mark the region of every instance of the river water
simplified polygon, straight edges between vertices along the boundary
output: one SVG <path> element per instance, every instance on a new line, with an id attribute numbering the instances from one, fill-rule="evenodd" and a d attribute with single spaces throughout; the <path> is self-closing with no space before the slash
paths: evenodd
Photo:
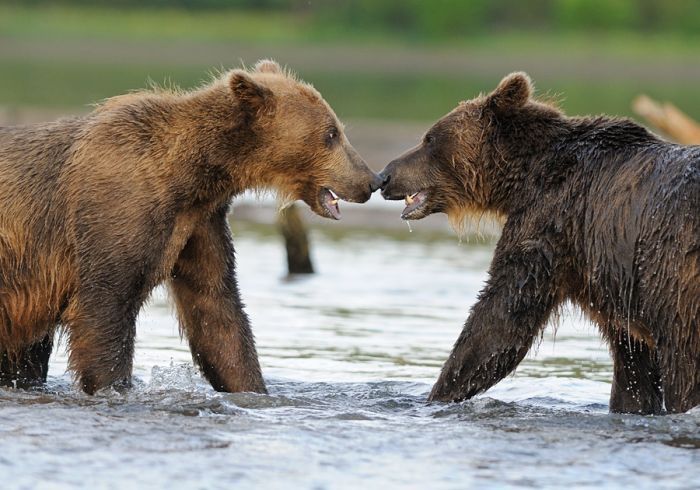
<path id="1" fill-rule="evenodd" d="M 76 391 L 66 370 L 65 346 L 59 346 L 52 361 L 47 389 L 33 392 L 0 389 L 0 489 L 82 488 L 310 488 L 435 488 L 700 488 L 700 409 L 676 416 L 608 415 L 611 366 L 609 356 L 593 327 L 574 310 L 566 310 L 556 329 L 551 324 L 541 344 L 512 375 L 483 395 L 459 404 L 425 404 L 425 400 L 483 282 L 494 244 L 460 242 L 452 236 L 428 239 L 418 231 L 388 234 L 314 231 L 312 241 L 317 275 L 291 280 L 285 278 L 284 252 L 279 237 L 269 230 L 235 226 L 241 290 L 253 325 L 269 395 L 215 393 L 193 369 L 187 346 L 180 341 L 174 316 L 164 291 L 157 291 L 139 319 L 135 367 L 136 387 L 124 395 L 110 391 L 90 397 Z"/>

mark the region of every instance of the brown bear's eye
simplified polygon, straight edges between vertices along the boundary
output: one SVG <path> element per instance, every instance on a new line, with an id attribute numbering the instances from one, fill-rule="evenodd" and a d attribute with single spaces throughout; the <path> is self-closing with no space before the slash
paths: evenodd
<path id="1" fill-rule="evenodd" d="M 327 134 L 327 140 L 328 144 L 332 144 L 336 141 L 337 141 L 339 134 L 338 129 L 334 127 L 335 128 L 331 128 Z"/>
<path id="2" fill-rule="evenodd" d="M 424 143 L 427 145 L 431 145 L 434 141 L 435 137 L 432 135 L 429 134 L 424 137 Z"/>

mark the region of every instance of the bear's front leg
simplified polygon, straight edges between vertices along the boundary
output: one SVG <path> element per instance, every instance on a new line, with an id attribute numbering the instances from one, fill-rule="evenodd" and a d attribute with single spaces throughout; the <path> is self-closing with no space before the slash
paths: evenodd
<path id="1" fill-rule="evenodd" d="M 614 371 L 610 401 L 610 411 L 621 413 L 656 414 L 661 413 L 663 406 L 663 396 L 661 388 L 661 379 L 659 366 L 655 359 L 656 352 L 643 343 L 628 337 L 625 332 L 621 331 L 617 338 L 611 343 L 611 350 L 614 366 Z"/>
<path id="2" fill-rule="evenodd" d="M 488 389 L 515 369 L 527 353 L 534 340 L 540 333 L 556 303 L 554 290 L 552 247 L 544 240 L 528 240 L 513 244 L 504 242 L 508 233 L 504 231 L 491 266 L 490 277 L 467 321 L 429 396 L 429 401 L 462 401 Z"/>
<path id="3" fill-rule="evenodd" d="M 198 365 L 204 376 L 217 391 L 266 393 L 248 318 L 243 310 L 235 275 L 234 251 L 230 231 L 226 219 L 227 205 L 215 213 L 208 222 L 200 224 L 195 230 L 179 257 L 173 270 L 170 285 L 176 304 L 181 330 L 189 342 L 194 362 Z"/>

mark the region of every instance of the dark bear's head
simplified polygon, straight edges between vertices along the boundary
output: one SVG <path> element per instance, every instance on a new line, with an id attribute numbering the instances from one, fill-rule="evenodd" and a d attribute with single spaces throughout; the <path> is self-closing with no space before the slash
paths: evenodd
<path id="1" fill-rule="evenodd" d="M 406 200 L 406 205 L 401 218 L 408 220 L 420 219 L 434 213 L 447 213 L 452 223 L 458 226 L 468 215 L 488 213 L 502 214 L 498 204 L 498 187 L 509 178 L 507 169 L 502 163 L 503 155 L 499 154 L 504 122 L 514 123 L 531 113 L 558 113 L 556 109 L 532 99 L 532 83 L 525 73 L 513 73 L 503 79 L 493 92 L 460 103 L 457 107 L 434 124 L 425 134 L 420 144 L 389 163 L 379 176 L 383 179 L 382 194 L 386 200 Z"/>
<path id="2" fill-rule="evenodd" d="M 333 111 L 317 90 L 296 78 L 273 61 L 265 60 L 258 62 L 253 71 L 235 70 L 228 74 L 228 84 L 253 135 L 254 142 L 249 159 L 255 160 L 255 174 L 248 179 L 257 186 L 275 189 L 283 201 L 303 200 L 319 215 L 334 219 L 340 219 L 339 200 L 354 202 L 366 202 L 382 181 L 368 167 L 346 138 L 342 125 Z"/>

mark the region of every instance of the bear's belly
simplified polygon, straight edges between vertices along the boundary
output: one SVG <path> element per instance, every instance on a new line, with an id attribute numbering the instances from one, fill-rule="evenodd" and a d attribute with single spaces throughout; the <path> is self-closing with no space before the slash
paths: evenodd
<path id="1" fill-rule="evenodd" d="M 578 302 L 579 305 L 593 323 L 595 323 L 601 330 L 605 338 L 612 339 L 622 334 L 645 344 L 650 348 L 654 348 L 656 343 L 651 330 L 646 323 L 638 319 L 626 318 L 621 313 L 607 312 L 605 306 L 600 309 L 596 307 L 596 303 L 586 303 Z"/>
<path id="2" fill-rule="evenodd" d="M 202 218 L 198 213 L 190 212 L 180 214 L 176 217 L 171 234 L 167 241 L 160 265 L 158 269 L 158 277 L 157 284 L 165 281 L 170 275 L 180 254 L 184 248 L 192 234 L 197 224 Z"/>
<path id="3" fill-rule="evenodd" d="M 18 348 L 41 339 L 47 332 L 58 324 L 63 310 L 74 287 L 74 278 L 67 259 L 48 255 L 38 258 L 30 265 L 24 264 L 14 268 L 3 264 L 3 278 L 0 287 L 0 344 L 6 349 Z"/>

